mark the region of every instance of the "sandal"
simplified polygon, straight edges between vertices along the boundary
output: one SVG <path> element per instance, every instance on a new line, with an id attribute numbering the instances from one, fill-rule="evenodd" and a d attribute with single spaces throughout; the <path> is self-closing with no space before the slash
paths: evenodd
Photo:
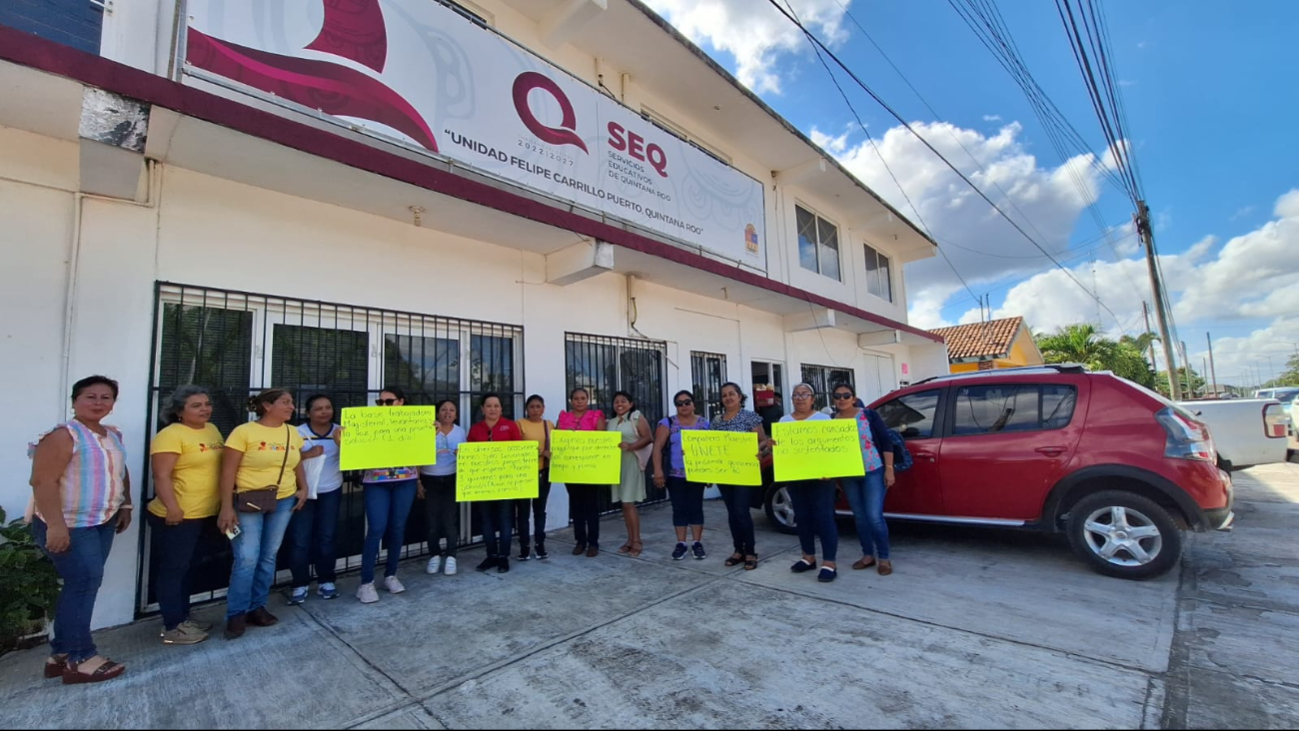
<path id="1" fill-rule="evenodd" d="M 746 556 L 744 562 L 744 570 L 749 571 L 757 569 L 758 565 L 758 557 L 755 553 L 754 555 Z"/>
<path id="2" fill-rule="evenodd" d="M 744 556 L 738 552 L 733 554 L 724 561 L 724 567 L 733 567 L 743 562 L 744 562 Z"/>
<path id="3" fill-rule="evenodd" d="M 882 576 L 886 576 L 893 573 L 893 569 L 890 561 L 886 559 L 884 560 L 880 560 L 878 564 L 878 574 Z"/>
<path id="4" fill-rule="evenodd" d="M 630 542 L 629 542 L 622 545 L 617 551 L 618 554 L 628 554 L 632 549 Z"/>
<path id="5" fill-rule="evenodd" d="M 44 666 L 44 677 L 47 679 L 58 678 L 62 677 L 67 665 L 68 657 L 67 653 L 52 655 L 48 658 Z"/>
<path id="6" fill-rule="evenodd" d="M 643 549 L 643 545 L 641 541 L 635 541 L 630 544 L 630 551 L 629 555 L 632 557 L 636 557 L 640 555 Z"/>
<path id="7" fill-rule="evenodd" d="M 875 565 L 877 560 L 873 557 L 864 557 L 851 565 L 853 570 L 863 570 Z"/>
<path id="8" fill-rule="evenodd" d="M 126 666 L 101 656 L 97 656 L 102 662 L 90 673 L 80 672 L 79 667 L 87 662 L 77 663 L 69 662 L 62 676 L 62 681 L 64 685 L 73 684 L 98 683 L 116 678 L 124 673 Z"/>

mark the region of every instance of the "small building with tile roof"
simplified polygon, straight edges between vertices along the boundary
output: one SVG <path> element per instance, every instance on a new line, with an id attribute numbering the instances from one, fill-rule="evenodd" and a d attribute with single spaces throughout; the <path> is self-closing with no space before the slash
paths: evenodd
<path id="1" fill-rule="evenodd" d="M 956 373 L 1044 364 L 1043 357 L 1022 317 L 1012 317 L 984 322 L 934 329 L 929 332 L 943 337 L 947 343 L 950 371 Z"/>

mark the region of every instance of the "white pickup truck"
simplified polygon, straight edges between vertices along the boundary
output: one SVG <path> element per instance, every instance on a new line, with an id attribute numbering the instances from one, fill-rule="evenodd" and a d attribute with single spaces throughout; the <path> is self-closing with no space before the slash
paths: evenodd
<path id="1" fill-rule="evenodd" d="M 1208 425 L 1224 469 L 1233 470 L 1256 465 L 1287 461 L 1288 436 L 1291 424 L 1287 406 L 1274 399 L 1230 399 L 1180 402 L 1178 405 L 1197 415 L 1199 419 Z"/>

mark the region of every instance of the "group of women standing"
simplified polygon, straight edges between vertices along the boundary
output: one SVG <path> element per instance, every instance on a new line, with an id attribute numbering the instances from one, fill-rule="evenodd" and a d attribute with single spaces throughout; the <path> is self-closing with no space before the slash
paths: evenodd
<path id="1" fill-rule="evenodd" d="M 163 621 L 162 642 L 184 646 L 206 640 L 212 627 L 190 617 L 191 566 L 204 527 L 213 522 L 231 541 L 233 560 L 227 598 L 225 638 L 238 639 L 250 626 L 267 627 L 279 621 L 267 608 L 281 542 L 290 534 L 291 606 L 307 600 L 313 573 L 321 599 L 337 599 L 335 535 L 344 480 L 339 461 L 341 434 L 331 398 L 315 394 L 306 401 L 307 420 L 295 428 L 290 423 L 298 411 L 289 391 L 269 388 L 248 401 L 256 420 L 239 425 L 225 439 L 210 421 L 214 406 L 203 388 L 185 385 L 174 392 L 162 410 L 168 425 L 156 434 L 150 449 L 156 497 L 147 506 L 152 532 L 151 574 Z M 455 487 L 458 448 L 466 442 L 533 440 L 538 448 L 538 496 L 534 499 L 479 502 L 488 557 L 476 568 L 508 573 L 511 539 L 517 525 L 521 560 L 544 559 L 551 441 L 554 429 L 619 432 L 622 455 L 620 482 L 612 486 L 568 484 L 577 555 L 599 556 L 601 490 L 621 504 L 628 537 L 617 552 L 638 557 L 643 549 L 637 503 L 645 500 L 647 467 L 655 485 L 668 490 L 677 542 L 671 557 L 704 559 L 704 484 L 689 480 L 681 445 L 683 431 L 707 429 L 757 433 L 761 458 L 774 446 L 738 384 L 725 383 L 721 392 L 723 410 L 711 422 L 696 413 L 693 394 L 683 390 L 673 397 L 674 414 L 651 428 L 627 391 L 614 394 L 612 418 L 592 406 L 588 390 L 575 388 L 555 424 L 545 418 L 545 402 L 538 394 L 528 397 L 522 420 L 504 419 L 502 398 L 490 393 L 481 400 L 482 418 L 467 431 L 459 425 L 457 403 L 446 399 L 437 405 L 437 455 L 433 465 L 367 470 L 361 476 L 367 525 L 357 599 L 366 604 L 380 600 L 374 579 L 381 547 L 389 547 L 382 586 L 393 595 L 405 591 L 397 575 L 408 517 L 416 497 L 424 499 L 430 553 L 425 572 L 455 574 L 460 519 Z M 101 422 L 114 408 L 119 385 L 106 377 L 92 375 L 72 387 L 73 418 L 44 434 L 32 445 L 33 533 L 63 579 L 45 675 L 70 684 L 97 682 L 121 676 L 126 666 L 98 655 L 90 633 L 91 616 L 113 538 L 131 525 L 130 480 L 120 431 Z M 852 568 L 891 573 L 887 528 L 882 513 L 885 490 L 894 483 L 891 434 L 875 412 L 859 407 L 851 385 L 834 388 L 835 417 L 856 419 L 866 475 L 842 480 L 856 518 L 863 556 Z M 821 539 L 820 581 L 833 581 L 838 570 L 833 481 L 813 480 L 789 484 L 803 555 L 790 569 L 799 574 L 817 569 L 815 539 Z M 751 509 L 759 503 L 761 488 L 718 485 L 727 508 L 734 551 L 724 565 L 756 569 L 758 559 Z M 793 411 L 782 422 L 831 418 L 813 409 L 815 391 L 806 383 L 793 389 Z M 404 406 L 405 394 L 396 387 L 384 389 L 375 402 L 381 406 Z"/>

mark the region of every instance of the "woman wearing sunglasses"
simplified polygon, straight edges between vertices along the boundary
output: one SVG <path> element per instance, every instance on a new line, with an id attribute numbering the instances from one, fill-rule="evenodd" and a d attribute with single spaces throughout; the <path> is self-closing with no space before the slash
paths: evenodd
<path id="1" fill-rule="evenodd" d="M 891 434 L 879 414 L 871 409 L 858 406 L 854 387 L 850 384 L 838 384 L 833 388 L 834 419 L 856 419 L 863 460 L 866 472 L 864 476 L 840 478 L 854 515 L 863 557 L 852 565 L 853 570 L 862 570 L 877 565 L 878 574 L 887 576 L 893 572 L 889 554 L 889 537 L 883 509 L 887 488 L 892 486 L 895 480 Z"/>
<path id="2" fill-rule="evenodd" d="M 374 603 L 380 600 L 374 583 L 378 553 L 385 538 L 388 549 L 383 585 L 392 595 L 406 591 L 396 574 L 404 543 L 404 531 L 419 485 L 419 473 L 416 466 L 365 470 L 362 478 L 367 530 L 362 553 L 361 583 L 356 596 L 363 603 Z M 377 406 L 405 406 L 405 391 L 396 387 L 388 387 L 381 391 L 376 401 Z"/>
<path id="3" fill-rule="evenodd" d="M 599 512 L 599 492 L 607 486 L 584 484 L 566 484 L 570 503 L 570 515 L 574 525 L 574 535 L 576 542 L 572 555 L 585 553 L 589 557 L 596 557 L 599 552 L 600 519 Z M 572 390 L 569 398 L 570 410 L 560 412 L 556 428 L 563 430 L 605 431 L 607 425 L 604 413 L 590 407 L 590 394 L 585 388 L 577 387 Z"/>
<path id="4" fill-rule="evenodd" d="M 757 569 L 757 561 L 755 528 L 751 511 L 763 491 L 760 487 L 718 484 L 718 488 L 727 509 L 734 550 L 732 555 L 724 561 L 724 565 L 731 568 L 743 562 L 745 570 Z M 767 440 L 762 418 L 755 413 L 744 408 L 748 399 L 737 384 L 728 381 L 721 386 L 722 413 L 711 422 L 712 430 L 735 432 L 751 432 L 757 434 L 760 448 L 766 446 Z"/>
<path id="5" fill-rule="evenodd" d="M 796 526 L 803 554 L 790 568 L 793 573 L 803 573 L 816 569 L 816 539 L 820 537 L 823 563 L 817 579 L 822 582 L 833 582 L 837 576 L 837 562 L 838 534 L 834 511 L 835 489 L 833 480 L 804 480 L 792 482 L 786 485 L 796 517 Z M 799 383 L 792 391 L 793 412 L 779 419 L 783 423 L 811 420 L 829 420 L 828 415 L 815 409 L 815 390 L 808 383 Z"/>
<path id="6" fill-rule="evenodd" d="M 695 559 L 704 560 L 706 554 L 702 541 L 704 525 L 703 502 L 704 484 L 696 482 L 687 482 L 680 433 L 685 430 L 710 428 L 709 422 L 695 414 L 693 394 L 686 389 L 674 395 L 673 402 L 677 412 L 675 416 L 662 419 L 658 424 L 652 456 L 654 468 L 654 484 L 661 489 L 667 484 L 673 512 L 673 523 L 678 542 L 672 553 L 673 560 L 681 560 L 692 550 Z M 693 546 L 687 547 L 687 527 L 692 532 Z M 668 451 L 668 470 L 665 478 L 664 451 Z"/>

